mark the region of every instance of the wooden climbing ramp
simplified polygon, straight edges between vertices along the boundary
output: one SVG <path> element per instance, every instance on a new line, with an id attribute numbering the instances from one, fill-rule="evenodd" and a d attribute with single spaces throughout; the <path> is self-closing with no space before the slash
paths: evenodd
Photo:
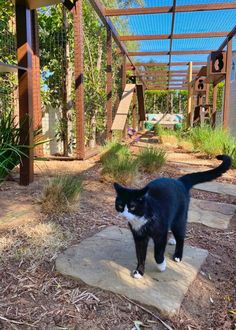
<path id="1" fill-rule="evenodd" d="M 139 111 L 139 120 L 144 122 L 145 118 L 144 97 L 144 90 L 143 85 L 139 84 L 140 85 L 130 84 L 126 84 L 120 103 L 116 114 L 112 125 L 112 131 L 117 130 L 123 131 L 125 127 L 130 106 L 131 103 L 135 92 L 136 90 L 138 103 Z"/>
<path id="2" fill-rule="evenodd" d="M 123 131 L 124 130 L 128 114 L 131 102 L 132 102 L 134 92 L 135 92 L 136 85 L 134 84 L 126 84 L 120 103 L 116 114 L 112 125 L 112 131 L 115 130 L 119 130 Z"/>

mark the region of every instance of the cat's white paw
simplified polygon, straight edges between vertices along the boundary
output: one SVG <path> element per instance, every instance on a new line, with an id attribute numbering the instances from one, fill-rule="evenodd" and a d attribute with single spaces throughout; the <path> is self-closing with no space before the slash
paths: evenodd
<path id="1" fill-rule="evenodd" d="M 180 258 L 175 257 L 174 260 L 175 262 L 179 263 L 181 261 Z"/>
<path id="2" fill-rule="evenodd" d="M 171 237 L 168 241 L 168 245 L 176 245 L 176 241 L 175 238 Z"/>
<path id="3" fill-rule="evenodd" d="M 157 267 L 160 272 L 164 272 L 166 269 L 166 259 L 164 259 L 164 260 L 161 264 L 157 264 Z"/>
<path id="4" fill-rule="evenodd" d="M 134 270 L 132 273 L 132 277 L 136 279 L 140 279 L 144 277 L 139 273 L 139 271 L 138 270 Z"/>

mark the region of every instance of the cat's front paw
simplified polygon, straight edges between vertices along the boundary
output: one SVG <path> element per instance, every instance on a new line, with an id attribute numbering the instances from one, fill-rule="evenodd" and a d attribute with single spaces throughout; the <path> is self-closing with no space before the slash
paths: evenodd
<path id="1" fill-rule="evenodd" d="M 140 279 L 144 277 L 143 276 L 138 270 L 134 270 L 132 273 L 132 277 L 136 279 Z"/>
<path id="2" fill-rule="evenodd" d="M 181 262 L 182 258 L 175 255 L 174 254 L 173 259 L 174 261 L 178 263 Z"/>
<path id="3" fill-rule="evenodd" d="M 164 260 L 161 264 L 157 264 L 157 267 L 160 272 L 164 272 L 166 269 L 166 261 L 164 257 Z"/>
<path id="4" fill-rule="evenodd" d="M 176 241 L 174 237 L 170 237 L 172 238 L 169 238 L 168 243 L 168 245 L 172 245 L 170 246 L 175 245 L 176 245 Z"/>

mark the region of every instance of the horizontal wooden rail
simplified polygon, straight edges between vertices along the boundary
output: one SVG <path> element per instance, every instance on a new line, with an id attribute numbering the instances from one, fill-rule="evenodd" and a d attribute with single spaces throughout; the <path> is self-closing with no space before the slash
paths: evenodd
<path id="1" fill-rule="evenodd" d="M 119 37 L 119 40 L 124 41 L 133 41 L 138 40 L 136 41 L 147 40 L 156 40 L 175 39 L 184 39 L 203 38 L 209 38 L 222 37 L 226 37 L 228 34 L 228 32 L 208 32 L 204 33 L 197 33 L 177 34 L 172 34 L 174 35 L 168 34 L 146 35 L 124 35 Z"/>
<path id="2" fill-rule="evenodd" d="M 168 13 L 172 13 L 173 11 L 173 6 L 161 6 L 157 7 L 136 8 L 118 9 L 110 9 L 106 8 L 105 13 L 106 16 L 117 16 L 138 15 L 153 14 Z M 236 9 L 236 3 L 231 3 L 227 2 L 229 3 L 211 4 L 198 4 L 186 5 L 176 6 L 175 11 L 176 12 L 186 12 L 205 11 L 209 11 L 231 9 Z"/>
<path id="3" fill-rule="evenodd" d="M 140 52 L 128 52 L 128 55 L 131 56 L 146 56 L 163 55 L 185 55 L 190 54 L 188 55 L 195 54 L 208 54 L 212 52 L 214 50 L 185 50 L 181 51 L 172 51 L 171 53 L 168 51 L 150 51 L 144 52 L 146 51 Z"/>

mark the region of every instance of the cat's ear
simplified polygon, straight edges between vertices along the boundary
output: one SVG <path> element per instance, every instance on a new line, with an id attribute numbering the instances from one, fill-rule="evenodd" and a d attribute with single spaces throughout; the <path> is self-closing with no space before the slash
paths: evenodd
<path id="1" fill-rule="evenodd" d="M 119 193 L 124 189 L 120 184 L 119 184 L 115 182 L 114 184 L 114 188 L 118 194 Z"/>
<path id="2" fill-rule="evenodd" d="M 144 187 L 144 188 L 139 190 L 138 194 L 139 198 L 144 196 L 147 192 L 148 190 L 148 186 Z"/>

